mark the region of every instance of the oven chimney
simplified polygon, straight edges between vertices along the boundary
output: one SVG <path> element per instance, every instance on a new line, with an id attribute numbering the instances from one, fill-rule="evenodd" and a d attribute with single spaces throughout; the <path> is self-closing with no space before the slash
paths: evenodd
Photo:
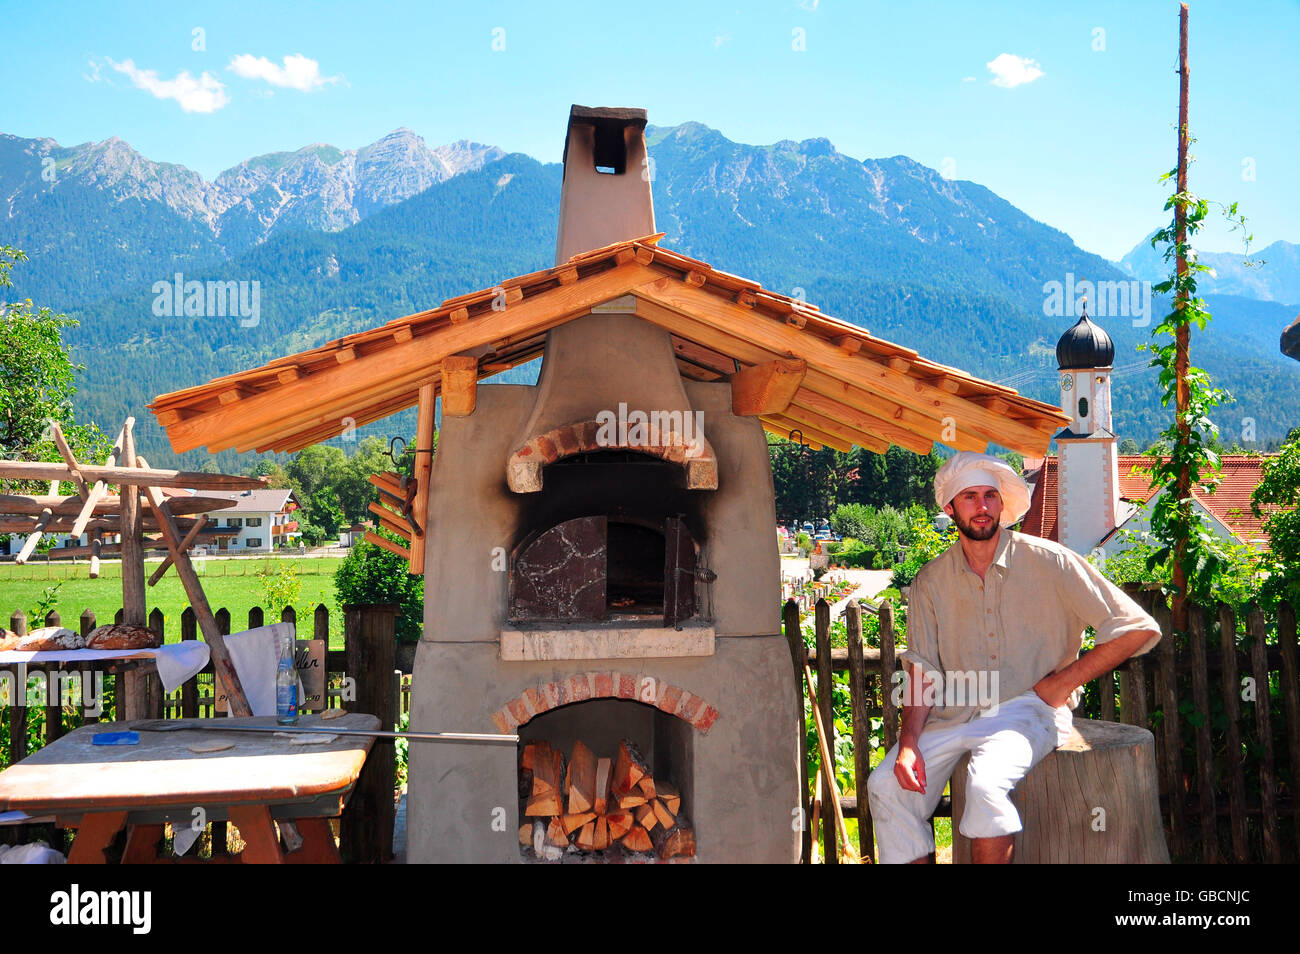
<path id="1" fill-rule="evenodd" d="M 557 265 L 582 252 L 654 233 L 655 229 L 651 184 L 644 132 L 647 117 L 644 109 L 571 105 L 563 158 L 564 168 L 556 253 Z"/>

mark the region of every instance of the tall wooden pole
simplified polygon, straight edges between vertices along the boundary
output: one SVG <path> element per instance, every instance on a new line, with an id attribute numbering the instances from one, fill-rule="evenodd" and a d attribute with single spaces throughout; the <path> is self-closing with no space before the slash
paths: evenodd
<path id="1" fill-rule="evenodd" d="M 123 600 L 123 624 L 147 627 L 146 595 L 139 491 L 136 487 L 123 484 L 119 489 L 121 521 L 121 565 Z M 148 718 L 145 675 L 137 669 L 131 669 L 119 675 L 119 683 L 123 690 L 118 693 L 118 720 Z M 128 416 L 122 431 L 122 451 L 120 463 L 125 467 L 136 467 L 136 458 L 133 432 L 134 418 Z"/>
<path id="2" fill-rule="evenodd" d="M 1177 192 L 1181 195 L 1187 192 L 1188 117 L 1189 74 L 1188 49 L 1188 7 L 1184 2 L 1180 7 L 1180 33 L 1179 50 L 1180 96 L 1178 142 Z M 1186 322 L 1177 325 L 1175 342 L 1176 400 L 1176 425 L 1179 445 L 1186 446 L 1190 439 L 1190 428 L 1186 418 L 1189 401 L 1187 377 L 1189 362 L 1189 328 Z M 1184 535 L 1175 542 L 1175 560 L 1172 579 L 1176 589 L 1171 608 L 1172 624 L 1176 632 L 1188 632 L 1188 620 L 1186 601 L 1188 581 L 1183 565 L 1188 543 Z M 1180 281 L 1187 275 L 1187 261 L 1180 251 L 1186 239 L 1186 209 L 1178 202 L 1175 206 L 1175 235 L 1180 253 L 1176 259 L 1176 271 Z M 1191 483 L 1188 468 L 1184 465 L 1179 472 L 1175 488 L 1180 511 L 1190 511 Z M 1182 315 L 1188 303 L 1185 291 L 1177 291 L 1175 309 Z"/>

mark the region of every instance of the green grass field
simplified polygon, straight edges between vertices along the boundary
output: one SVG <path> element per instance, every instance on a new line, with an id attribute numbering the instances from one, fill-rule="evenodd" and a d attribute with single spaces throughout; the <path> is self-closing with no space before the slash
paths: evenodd
<path id="1" fill-rule="evenodd" d="M 342 558 L 325 557 L 321 558 L 211 559 L 203 561 L 199 572 L 209 604 L 214 612 L 224 607 L 230 611 L 232 631 L 247 629 L 249 608 L 265 604 L 258 570 L 277 571 L 283 564 L 296 565 L 301 586 L 300 596 L 294 605 L 303 634 L 309 635 L 314 608 L 323 602 L 330 611 L 331 646 L 341 649 L 342 617 L 335 603 L 334 574 Z M 28 614 L 38 604 L 45 589 L 62 581 L 54 608 L 61 616 L 63 625 L 79 630 L 78 617 L 86 608 L 95 613 L 98 625 L 111 623 L 122 603 L 120 562 L 103 562 L 100 579 L 89 580 L 87 563 L 34 563 L 22 566 L 7 564 L 0 566 L 0 625 L 8 627 L 10 615 L 19 609 Z M 163 612 L 165 642 L 175 642 L 180 640 L 181 613 L 189 603 L 175 570 L 171 568 L 155 587 L 146 587 L 146 601 L 150 612 L 156 607 Z M 146 578 L 153 573 L 160 561 L 145 561 Z"/>

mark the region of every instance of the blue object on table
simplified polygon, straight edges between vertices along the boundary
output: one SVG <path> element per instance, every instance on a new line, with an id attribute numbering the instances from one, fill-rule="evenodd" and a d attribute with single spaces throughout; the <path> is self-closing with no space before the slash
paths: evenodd
<path id="1" fill-rule="evenodd" d="M 93 745 L 137 745 L 139 741 L 139 735 L 136 731 L 104 732 L 93 735 Z"/>

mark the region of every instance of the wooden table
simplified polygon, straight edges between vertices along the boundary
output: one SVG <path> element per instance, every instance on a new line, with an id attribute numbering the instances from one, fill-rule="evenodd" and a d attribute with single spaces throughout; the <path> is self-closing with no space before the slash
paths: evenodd
<path id="1" fill-rule="evenodd" d="M 229 821 L 235 824 L 246 845 L 241 855 L 230 859 L 250 863 L 340 863 L 327 819 L 340 815 L 375 739 L 345 735 L 325 744 L 298 745 L 269 733 L 225 732 L 213 728 L 163 732 L 141 731 L 138 746 L 102 746 L 91 743 L 96 733 L 134 729 L 139 721 L 85 725 L 0 773 L 0 811 L 15 810 L 54 816 L 59 827 L 78 829 L 69 857 L 69 863 L 105 863 L 104 850 L 125 826 L 128 832 L 123 864 L 175 860 L 155 857 L 167 821 L 180 828 L 200 817 L 205 821 Z M 303 716 L 300 725 L 355 729 L 379 729 L 377 716 L 353 713 L 323 722 L 319 716 Z M 278 840 L 273 820 L 292 821 L 303 838 L 302 847 L 286 854 Z M 235 719 L 194 719 L 177 721 L 208 726 L 225 724 L 275 725 L 273 716 Z M 219 752 L 195 753 L 190 747 L 226 742 L 234 747 Z"/>

